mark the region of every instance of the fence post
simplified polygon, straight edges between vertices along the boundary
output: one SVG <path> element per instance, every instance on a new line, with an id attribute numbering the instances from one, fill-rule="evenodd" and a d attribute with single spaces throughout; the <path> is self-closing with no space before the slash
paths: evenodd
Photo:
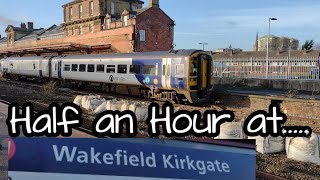
<path id="1" fill-rule="evenodd" d="M 290 62 L 290 54 L 287 58 L 287 67 L 286 78 L 288 81 L 289 77 L 289 70 L 290 64 L 289 66 Z"/>
<path id="2" fill-rule="evenodd" d="M 223 69 L 223 60 L 221 58 L 220 63 L 220 78 L 224 77 L 223 76 L 223 71 L 222 73 Z"/>
<path id="3" fill-rule="evenodd" d="M 250 73 L 250 78 L 252 79 L 253 78 L 252 73 L 253 75 L 253 57 L 250 58 L 251 62 L 251 66 Z"/>

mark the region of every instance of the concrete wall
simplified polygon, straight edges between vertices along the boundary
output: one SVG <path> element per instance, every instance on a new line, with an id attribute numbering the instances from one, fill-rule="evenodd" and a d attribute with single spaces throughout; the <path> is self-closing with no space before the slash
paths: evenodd
<path id="1" fill-rule="evenodd" d="M 252 79 L 232 78 L 215 78 L 215 84 L 227 86 L 238 87 L 256 87 L 263 88 L 276 89 L 289 90 L 291 89 L 305 91 L 320 91 L 320 80 L 291 80 L 281 80 L 261 79 Z"/>

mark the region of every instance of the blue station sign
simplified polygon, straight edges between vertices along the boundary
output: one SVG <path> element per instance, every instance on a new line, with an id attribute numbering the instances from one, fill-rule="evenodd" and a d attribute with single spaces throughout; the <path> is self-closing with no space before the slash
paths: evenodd
<path id="1" fill-rule="evenodd" d="M 223 179 L 244 179 L 248 180 L 256 178 L 256 153 L 254 149 L 246 149 L 191 142 L 171 140 L 165 141 L 157 139 L 81 139 L 59 138 L 15 138 L 10 143 L 10 150 L 14 149 L 9 160 L 9 175 L 12 180 L 26 180 L 30 179 L 34 180 L 43 179 L 49 180 L 57 179 L 61 180 L 66 179 L 75 179 L 80 180 L 89 179 L 93 180 L 112 179 L 118 180 L 147 179 L 194 179 L 198 180 Z"/>

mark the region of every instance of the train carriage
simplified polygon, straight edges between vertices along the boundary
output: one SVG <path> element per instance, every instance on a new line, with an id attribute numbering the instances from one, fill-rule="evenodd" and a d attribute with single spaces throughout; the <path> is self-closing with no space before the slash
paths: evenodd
<path id="1" fill-rule="evenodd" d="M 143 96 L 160 100 L 179 101 L 184 101 L 192 103 L 197 103 L 207 101 L 210 96 L 213 87 L 212 68 L 212 61 L 211 56 L 200 50 L 180 50 L 176 51 L 154 52 L 140 53 L 118 54 L 78 55 L 35 57 L 14 57 L 4 59 L 1 67 L 6 76 L 27 76 L 36 77 L 44 79 L 54 79 L 70 83 L 76 83 L 80 85 L 86 85 L 92 83 L 99 84 L 104 89 L 110 89 L 118 85 L 122 85 L 138 87 Z M 20 67 L 19 71 L 12 67 Z M 29 73 L 23 73 L 25 70 L 30 71 Z"/>

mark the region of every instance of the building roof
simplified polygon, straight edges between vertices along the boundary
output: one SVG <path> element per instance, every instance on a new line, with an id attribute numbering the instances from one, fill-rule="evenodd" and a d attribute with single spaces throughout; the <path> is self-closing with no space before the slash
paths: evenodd
<path id="1" fill-rule="evenodd" d="M 79 3 L 85 1 L 83 0 L 75 0 L 71 2 L 63 5 L 62 7 L 64 7 Z M 120 0 L 123 1 L 135 3 L 144 4 L 144 2 L 139 0 Z"/>
<path id="2" fill-rule="evenodd" d="M 217 53 L 213 52 L 212 55 L 213 59 L 230 58 L 252 58 L 250 57 L 259 58 L 266 58 L 266 52 L 258 51 L 260 52 L 254 51 L 235 52 L 231 53 L 231 51 L 226 51 L 228 52 L 221 53 Z M 308 57 L 312 56 L 316 57 L 320 56 L 320 50 L 312 50 L 308 51 L 296 50 L 295 51 L 291 51 L 290 54 L 291 57 Z M 289 56 L 289 52 L 288 51 L 284 52 L 276 51 L 270 51 L 269 54 L 270 57 L 287 57 Z"/>
<path id="3" fill-rule="evenodd" d="M 53 36 L 59 35 L 63 35 L 64 33 L 63 26 L 59 25 L 61 26 L 54 25 L 45 30 L 45 32 L 40 35 L 39 38 L 43 38 Z"/>
<path id="4" fill-rule="evenodd" d="M 37 29 L 33 30 L 30 34 L 24 36 L 16 40 L 16 41 L 31 40 L 36 40 L 40 34 L 41 35 L 44 31 L 45 33 L 45 29 L 41 28 L 42 29 Z"/>
<path id="5" fill-rule="evenodd" d="M 146 8 L 141 8 L 136 10 L 132 12 L 131 13 L 131 14 L 139 16 L 140 15 L 149 10 L 153 8 L 156 8 L 154 7 L 144 7 Z M 164 15 L 168 17 L 173 23 L 174 25 L 174 20 L 169 16 L 160 8 L 157 8 L 164 13 Z"/>
<path id="6" fill-rule="evenodd" d="M 0 37 L 0 44 L 5 42 L 6 43 L 7 42 L 7 38 L 6 37 L 2 37 L 1 39 Z"/>

